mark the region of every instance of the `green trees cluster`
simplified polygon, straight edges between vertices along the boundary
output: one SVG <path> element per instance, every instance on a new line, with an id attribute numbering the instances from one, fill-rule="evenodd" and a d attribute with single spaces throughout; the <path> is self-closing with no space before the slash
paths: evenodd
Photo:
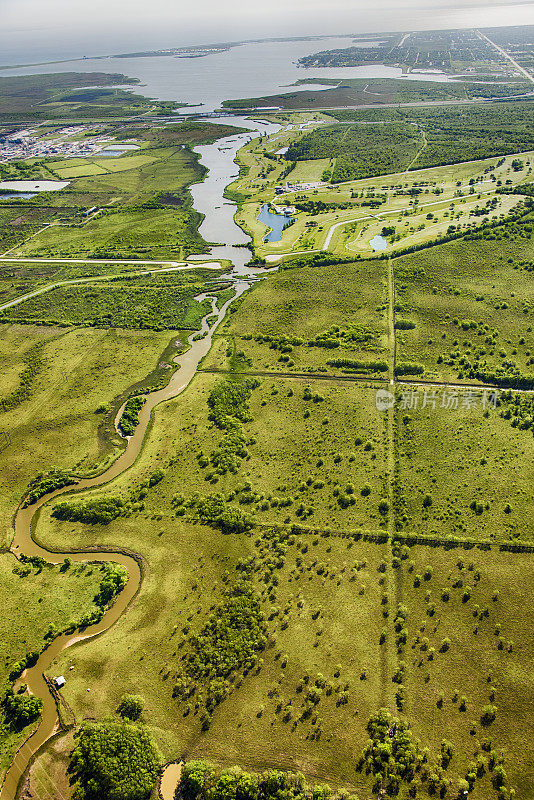
<path id="1" fill-rule="evenodd" d="M 376 713 L 371 715 L 367 727 L 370 738 L 362 753 L 358 766 L 360 770 L 364 768 L 372 774 L 375 780 L 374 789 L 384 788 L 389 794 L 397 795 L 402 781 L 409 784 L 413 781 L 420 761 L 419 745 L 413 738 L 407 723 L 394 717 L 385 709 L 381 709 Z"/>
<path id="2" fill-rule="evenodd" d="M 128 578 L 128 574 L 126 568 L 120 564 L 112 563 L 107 563 L 102 566 L 103 577 L 100 582 L 98 592 L 94 599 L 95 604 L 103 609 L 107 607 L 126 585 Z"/>
<path id="3" fill-rule="evenodd" d="M 0 399 L 0 410 L 5 412 L 13 410 L 30 397 L 37 376 L 43 365 L 42 350 L 43 346 L 41 342 L 32 347 L 24 357 L 26 365 L 20 375 L 18 387 L 5 397 Z"/>
<path id="4" fill-rule="evenodd" d="M 124 436 L 132 436 L 139 423 L 139 413 L 146 401 L 146 397 L 142 396 L 136 396 L 131 398 L 127 401 L 118 424 L 118 428 Z"/>
<path id="5" fill-rule="evenodd" d="M 230 676 L 242 672 L 247 672 L 256 665 L 259 653 L 266 647 L 266 628 L 259 600 L 249 576 L 247 564 L 243 564 L 242 577 L 226 590 L 223 604 L 212 614 L 200 632 L 189 639 L 189 651 L 184 660 L 182 676 L 177 680 L 172 695 L 182 700 L 198 691 L 206 710 L 202 719 L 204 728 L 209 727 L 213 710 L 230 692 Z M 206 692 L 205 701 L 202 689 Z"/>
<path id="6" fill-rule="evenodd" d="M 127 507 L 125 503 L 121 498 L 109 496 L 77 502 L 64 501 L 55 505 L 52 512 L 52 516 L 63 521 L 77 521 L 87 524 L 101 524 L 106 525 L 118 517 L 126 513 Z"/>
<path id="7" fill-rule="evenodd" d="M 345 358 L 339 358 L 327 361 L 327 365 L 340 368 L 345 372 L 356 372 L 360 373 L 377 372 L 384 372 L 388 370 L 388 364 L 384 361 L 362 361 Z"/>
<path id="8" fill-rule="evenodd" d="M 41 698 L 23 693 L 15 694 L 11 691 L 9 691 L 3 701 L 3 708 L 6 719 L 10 726 L 15 730 L 20 730 L 37 719 L 41 714 L 43 703 Z"/>
<path id="9" fill-rule="evenodd" d="M 151 734 L 142 726 L 123 722 L 104 721 L 106 722 L 84 722 L 75 736 L 75 745 L 70 758 L 69 770 L 76 784 L 74 797 L 78 800 L 148 800 L 154 788 L 162 759 Z"/>
<path id="10" fill-rule="evenodd" d="M 253 519 L 236 506 L 228 505 L 221 494 L 215 494 L 202 498 L 195 496 L 188 501 L 181 497 L 174 500 L 177 516 L 182 516 L 188 507 L 199 518 L 202 523 L 220 529 L 224 534 L 243 533 L 253 528 Z"/>
<path id="11" fill-rule="evenodd" d="M 241 423 L 251 421 L 248 403 L 252 390 L 259 386 L 259 381 L 255 379 L 247 379 L 242 382 L 235 382 L 225 381 L 218 384 L 212 389 L 208 397 L 209 418 L 220 430 L 224 431 L 224 436 L 210 456 L 209 461 L 215 468 L 217 473 L 222 475 L 228 472 L 236 473 L 242 460 L 247 454 L 247 440 L 244 434 Z M 198 459 L 203 460 L 203 453 Z"/>
<path id="12" fill-rule="evenodd" d="M 44 495 L 66 486 L 76 484 L 77 480 L 64 470 L 53 469 L 46 473 L 40 473 L 30 484 L 30 490 L 23 503 L 24 508 L 34 503 Z"/>
<path id="13" fill-rule="evenodd" d="M 187 761 L 184 765 L 176 795 L 184 800 L 339 800 L 357 800 L 356 797 L 345 792 L 336 793 L 327 785 L 308 787 L 302 774 L 275 770 L 268 770 L 261 773 L 248 773 L 237 767 L 221 770 L 204 760 Z"/>
<path id="14" fill-rule="evenodd" d="M 138 695 L 126 694 L 122 696 L 121 701 L 116 712 L 123 718 L 132 721 L 138 721 L 144 709 L 144 699 Z"/>
<path id="15" fill-rule="evenodd" d="M 319 129 L 306 134 L 300 139 L 290 144 L 285 158 L 294 161 L 298 161 L 329 158 L 334 160 L 334 166 L 326 170 L 323 179 L 336 183 L 398 171 L 406 167 L 415 156 L 420 146 L 422 136 L 414 125 L 402 123 L 357 125 L 339 125 L 323 126 Z"/>
<path id="16" fill-rule="evenodd" d="M 346 121 L 390 121 L 383 128 L 392 130 L 400 124 L 412 122 L 424 127 L 428 145 L 422 150 L 413 166 L 414 169 L 481 159 L 532 150 L 534 146 L 534 109 L 529 102 L 504 102 L 477 106 L 380 109 L 374 110 L 350 110 L 335 112 L 336 119 Z M 372 128 L 381 126 L 361 125 L 354 128 Z M 412 135 L 416 127 L 412 126 Z M 385 130 L 382 136 L 388 136 Z M 357 136 L 358 130 L 352 135 Z"/>
<path id="17" fill-rule="evenodd" d="M 424 372 L 424 365 L 420 364 L 416 362 L 398 362 L 395 367 L 395 375 L 422 375 Z"/>

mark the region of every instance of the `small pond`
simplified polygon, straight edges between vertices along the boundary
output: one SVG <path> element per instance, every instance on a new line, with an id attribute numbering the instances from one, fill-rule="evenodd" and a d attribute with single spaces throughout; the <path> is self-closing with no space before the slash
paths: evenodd
<path id="1" fill-rule="evenodd" d="M 115 157 L 123 155 L 126 152 L 132 151 L 141 149 L 138 145 L 130 144 L 114 144 L 105 148 L 97 154 L 100 158 L 101 156 L 108 157 Z"/>
<path id="2" fill-rule="evenodd" d="M 387 242 L 386 238 L 382 236 L 377 234 L 370 240 L 370 244 L 374 251 L 381 251 L 387 249 Z"/>
<path id="3" fill-rule="evenodd" d="M 271 210 L 269 204 L 264 204 L 257 219 L 272 229 L 268 233 L 264 238 L 264 242 L 276 242 L 280 241 L 284 229 L 290 225 L 294 218 L 283 214 L 277 214 Z"/>

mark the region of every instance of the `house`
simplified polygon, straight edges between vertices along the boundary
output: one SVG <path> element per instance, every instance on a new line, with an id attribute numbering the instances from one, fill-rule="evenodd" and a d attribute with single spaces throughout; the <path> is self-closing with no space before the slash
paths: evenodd
<path id="1" fill-rule="evenodd" d="M 58 676 L 53 678 L 53 682 L 56 688 L 60 689 L 61 688 L 65 685 L 66 681 L 64 677 L 62 676 Z"/>

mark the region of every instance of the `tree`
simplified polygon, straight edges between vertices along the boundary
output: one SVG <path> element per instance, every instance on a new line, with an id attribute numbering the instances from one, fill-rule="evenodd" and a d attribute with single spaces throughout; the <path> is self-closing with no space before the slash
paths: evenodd
<path id="1" fill-rule="evenodd" d="M 74 797 L 78 800 L 148 800 L 154 788 L 162 759 L 150 733 L 142 726 L 124 722 L 85 722 L 75 736 L 75 746 L 71 754 L 69 770 L 77 783 Z"/>
<path id="2" fill-rule="evenodd" d="M 483 706 L 481 717 L 481 724 L 485 726 L 489 726 L 495 719 L 497 709 L 495 705 L 490 704 Z"/>
<path id="3" fill-rule="evenodd" d="M 126 694 L 122 696 L 121 701 L 116 712 L 123 718 L 133 721 L 137 721 L 141 716 L 144 706 L 144 699 L 138 695 Z"/>
<path id="4" fill-rule="evenodd" d="M 20 694 L 14 695 L 11 690 L 6 696 L 3 704 L 6 718 L 13 729 L 19 730 L 35 720 L 40 716 L 43 704 L 41 698 L 31 695 Z"/>

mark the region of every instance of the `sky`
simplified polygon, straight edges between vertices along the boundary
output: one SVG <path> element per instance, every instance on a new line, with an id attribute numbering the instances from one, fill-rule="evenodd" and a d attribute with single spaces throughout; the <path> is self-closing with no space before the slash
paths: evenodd
<path id="1" fill-rule="evenodd" d="M 203 44 L 252 38 L 285 37 L 303 35 L 340 34 L 378 31 L 534 24 L 534 0 L 269 0 L 262 2 L 249 0 L 107 0 L 0 0 L 0 62 L 4 64 L 26 63 L 87 55 L 100 55 L 194 44 Z"/>

